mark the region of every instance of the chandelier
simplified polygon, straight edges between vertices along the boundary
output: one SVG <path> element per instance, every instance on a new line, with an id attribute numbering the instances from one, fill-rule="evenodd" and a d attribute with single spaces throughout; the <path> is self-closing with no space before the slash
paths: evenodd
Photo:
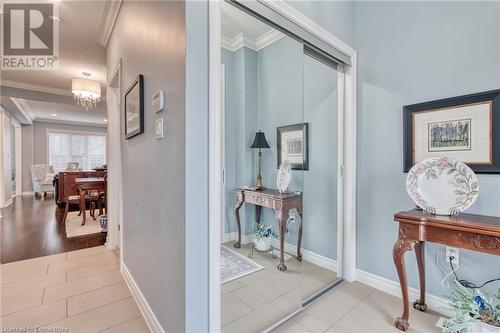
<path id="1" fill-rule="evenodd" d="M 101 95 L 101 88 L 100 83 L 92 80 L 76 78 L 72 80 L 72 92 L 74 97 L 77 101 L 77 105 L 80 105 L 87 110 L 96 107 L 97 103 L 100 99 Z M 88 77 L 91 73 L 83 72 L 82 74 Z"/>

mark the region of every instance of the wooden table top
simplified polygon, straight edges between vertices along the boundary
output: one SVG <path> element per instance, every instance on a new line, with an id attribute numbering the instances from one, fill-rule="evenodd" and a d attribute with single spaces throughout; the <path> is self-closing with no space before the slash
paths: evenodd
<path id="1" fill-rule="evenodd" d="M 302 192 L 291 192 L 281 193 L 276 189 L 270 189 L 256 190 L 251 188 L 241 187 L 242 188 L 238 188 L 234 191 L 242 191 L 256 193 L 260 194 L 264 196 L 269 196 L 287 198 L 298 197 L 302 195 Z"/>
<path id="2" fill-rule="evenodd" d="M 98 182 L 104 182 L 104 178 L 102 177 L 89 177 L 87 178 L 77 178 L 75 179 L 75 183 L 78 184 Z"/>
<path id="3" fill-rule="evenodd" d="M 412 209 L 412 210 L 400 212 L 394 215 L 394 220 L 400 222 L 438 227 L 450 229 L 469 229 L 473 232 L 484 231 L 489 233 L 487 234 L 498 234 L 500 237 L 500 217 L 488 216 L 462 213 L 457 215 L 448 216 L 442 215 L 436 215 L 428 213 L 420 209 Z"/>

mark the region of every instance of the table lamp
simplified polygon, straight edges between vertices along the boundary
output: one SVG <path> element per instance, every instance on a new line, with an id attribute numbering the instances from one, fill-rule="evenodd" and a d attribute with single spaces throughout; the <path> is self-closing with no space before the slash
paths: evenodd
<path id="1" fill-rule="evenodd" d="M 250 148 L 255 149 L 259 149 L 258 152 L 258 174 L 256 182 L 256 189 L 259 190 L 263 190 L 264 188 L 262 184 L 261 169 L 261 165 L 262 149 L 270 148 L 270 147 L 265 137 L 265 134 L 260 129 L 256 134 L 253 142 Z"/>

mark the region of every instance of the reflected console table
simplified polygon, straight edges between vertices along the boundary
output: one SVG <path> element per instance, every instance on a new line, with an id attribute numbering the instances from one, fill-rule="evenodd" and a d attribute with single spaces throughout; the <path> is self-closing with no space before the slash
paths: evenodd
<path id="1" fill-rule="evenodd" d="M 277 269 L 284 272 L 287 268 L 284 261 L 284 247 L 286 228 L 286 223 L 288 219 L 288 212 L 292 209 L 296 209 L 302 220 L 302 197 L 302 193 L 298 192 L 280 193 L 276 190 L 268 189 L 260 190 L 256 190 L 245 188 L 239 188 L 235 190 L 236 198 L 236 202 L 234 210 L 238 232 L 238 239 L 233 246 L 239 248 L 241 245 L 241 225 L 239 211 L 244 202 L 255 205 L 256 209 L 256 222 L 260 223 L 261 212 L 263 207 L 269 208 L 273 209 L 276 215 L 279 228 L 280 246 L 280 261 Z M 302 261 L 301 249 L 302 229 L 302 221 L 301 221 L 298 232 L 297 253 L 297 260 Z"/>
<path id="2" fill-rule="evenodd" d="M 461 214 L 453 216 L 443 216 L 430 214 L 418 209 L 408 211 L 395 214 L 394 219 L 399 225 L 398 238 L 393 249 L 393 257 L 400 282 L 403 301 L 403 315 L 396 320 L 395 325 L 398 329 L 405 331 L 408 329 L 409 307 L 408 285 L 404 259 L 404 253 L 415 248 L 420 281 L 420 299 L 412 303 L 415 310 L 426 311 L 427 307 L 425 303 L 425 282 L 424 243 L 427 241 L 491 254 L 500 255 L 500 218 L 496 217 L 468 214 Z"/>

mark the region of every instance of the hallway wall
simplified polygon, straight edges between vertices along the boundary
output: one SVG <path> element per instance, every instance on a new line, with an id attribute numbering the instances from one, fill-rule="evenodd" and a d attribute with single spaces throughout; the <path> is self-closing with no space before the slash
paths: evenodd
<path id="1" fill-rule="evenodd" d="M 108 78 L 121 58 L 123 91 L 126 91 L 139 74 L 144 75 L 144 133 L 127 140 L 122 136 L 123 196 L 122 250 L 124 263 L 164 330 L 168 332 L 182 332 L 185 328 L 185 262 L 186 258 L 185 243 L 185 145 L 185 3 L 170 1 L 125 1 L 122 5 L 107 47 L 107 64 Z M 152 111 L 151 98 L 159 89 L 166 92 L 166 111 L 159 113 Z M 164 118 L 164 140 L 155 140 L 152 123 L 159 118 Z"/>
<path id="2" fill-rule="evenodd" d="M 402 106 L 411 104 L 500 88 L 500 2 L 372 2 L 356 2 L 355 7 L 356 30 L 355 34 L 356 48 L 358 52 L 358 115 L 357 240 L 358 248 L 357 261 L 359 269 L 396 281 L 397 277 L 392 260 L 392 247 L 397 236 L 397 227 L 392 218 L 397 211 L 411 209 L 414 205 L 406 193 L 405 184 L 406 175 L 403 171 L 403 143 Z M 461 249 L 459 276 L 477 283 L 499 276 L 500 258 Z M 466 212 L 500 216 L 500 175 L 479 175 L 480 190 L 478 201 Z M 432 245 L 428 244 L 426 251 L 428 291 L 440 297 L 450 291 L 441 287 L 440 282 L 443 276 L 435 262 L 435 252 Z M 413 288 L 418 286 L 415 258 L 408 254 L 407 265 L 410 284 Z M 446 267 L 444 247 L 439 245 L 439 258 L 442 267 Z M 490 287 L 496 292 L 497 284 Z"/>

